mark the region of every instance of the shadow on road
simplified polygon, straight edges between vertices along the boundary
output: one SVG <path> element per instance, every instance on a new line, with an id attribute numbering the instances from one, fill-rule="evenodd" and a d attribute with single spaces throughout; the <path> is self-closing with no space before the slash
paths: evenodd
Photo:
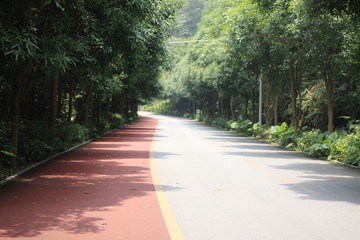
<path id="1" fill-rule="evenodd" d="M 297 183 L 302 186 L 313 190 L 318 194 L 302 194 L 301 198 L 315 200 L 332 202 L 335 201 L 345 202 L 360 205 L 360 170 L 323 163 L 317 163 L 314 161 L 307 163 L 290 163 L 283 165 L 272 166 L 273 168 L 286 171 L 293 171 L 299 173 L 302 179 L 307 179 Z M 301 191 L 290 184 L 286 184 L 287 188 L 294 191 Z"/>
<path id="2" fill-rule="evenodd" d="M 115 131 L 110 134 L 49 162 L 41 166 L 5 185 L 0 188 L 0 237 L 35 237 L 46 231 L 59 231 L 74 234 L 99 233 L 103 231 L 104 215 L 119 208 L 126 208 L 131 206 L 131 201 L 155 192 L 148 161 L 150 146 L 155 128 L 145 128 L 137 127 L 131 127 Z M 163 186 L 165 191 L 177 191 L 181 189 L 171 186 Z"/>

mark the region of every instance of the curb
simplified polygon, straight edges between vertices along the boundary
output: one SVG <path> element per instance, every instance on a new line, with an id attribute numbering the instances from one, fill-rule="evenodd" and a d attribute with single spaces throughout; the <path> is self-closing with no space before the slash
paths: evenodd
<path id="1" fill-rule="evenodd" d="M 64 150 L 63 152 L 57 153 L 51 156 L 46 159 L 39 162 L 37 162 L 25 168 L 6 178 L 0 181 L 0 188 L 7 183 L 17 177 L 29 171 L 34 168 L 39 166 L 49 161 L 58 157 L 71 151 L 89 143 L 99 138 L 107 135 L 118 129 L 113 129 L 101 135 L 91 139 L 87 141 L 74 146 L 74 147 Z M 122 126 L 125 127 L 126 125 Z"/>

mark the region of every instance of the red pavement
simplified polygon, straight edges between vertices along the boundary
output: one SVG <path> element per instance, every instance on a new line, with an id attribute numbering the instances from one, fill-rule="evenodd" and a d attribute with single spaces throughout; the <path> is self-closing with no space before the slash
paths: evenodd
<path id="1" fill-rule="evenodd" d="M 152 239 L 157 240 L 170 239 L 159 205 L 156 195 L 151 175 L 149 156 L 150 148 L 158 120 L 142 117 L 139 121 L 123 129 L 118 130 L 111 133 L 43 165 L 23 176 L 17 178 L 0 188 L 0 239 L 49 239 L 54 240 L 58 239 L 115 240 L 119 239 L 129 240 Z"/>

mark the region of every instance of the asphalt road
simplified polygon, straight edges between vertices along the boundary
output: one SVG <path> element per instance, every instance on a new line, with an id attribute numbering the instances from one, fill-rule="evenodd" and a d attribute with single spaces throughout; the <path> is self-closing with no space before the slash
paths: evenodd
<path id="1" fill-rule="evenodd" d="M 154 147 L 154 158 L 160 181 L 170 208 L 184 239 L 193 240 L 267 239 L 286 240 L 317 240 L 360 239 L 360 170 L 332 165 L 325 161 L 313 159 L 304 155 L 282 149 L 190 120 L 147 113 L 140 114 L 159 120 Z"/>
<path id="2" fill-rule="evenodd" d="M 150 165 L 150 151 L 157 123 L 157 119 L 143 118 L 138 121 L 124 128 L 119 129 L 47 162 L 22 175 L 15 178 L 10 182 L 0 187 L 0 239 L 35 240 L 130 240 L 169 240 L 170 236 L 160 208 L 159 201 L 153 180 L 153 176 Z"/>

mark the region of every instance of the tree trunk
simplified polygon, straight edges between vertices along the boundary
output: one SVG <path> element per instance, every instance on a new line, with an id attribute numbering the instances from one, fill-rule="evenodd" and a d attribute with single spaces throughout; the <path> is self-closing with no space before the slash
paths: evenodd
<path id="1" fill-rule="evenodd" d="M 336 68 L 334 64 L 329 64 L 328 68 L 329 73 L 323 72 L 322 73 L 326 88 L 326 93 L 328 112 L 328 130 L 331 134 L 334 130 L 334 108 L 335 88 Z"/>
<path id="2" fill-rule="evenodd" d="M 13 126 L 12 127 L 12 131 L 11 142 L 13 147 L 12 151 L 14 155 L 12 159 L 12 164 L 14 169 L 17 169 L 18 163 L 17 165 L 18 143 L 19 128 L 20 112 L 20 107 L 22 98 L 24 91 L 23 84 L 23 78 L 26 73 L 32 69 L 32 65 L 28 63 L 20 73 L 16 75 L 11 105 L 12 113 L 11 112 Z"/>
<path id="3" fill-rule="evenodd" d="M 232 118 L 232 120 L 235 121 L 235 115 L 234 110 L 235 100 L 233 95 L 231 96 L 230 107 Z"/>
<path id="4" fill-rule="evenodd" d="M 227 97 L 225 100 L 225 104 L 226 108 L 225 106 L 226 113 L 226 117 L 229 122 L 230 119 L 230 107 L 229 109 L 230 105 L 229 100 Z"/>
<path id="5" fill-rule="evenodd" d="M 74 79 L 72 78 L 70 78 L 69 89 L 69 95 L 68 112 L 68 122 L 71 122 L 72 118 L 73 106 L 73 95 L 74 83 Z"/>
<path id="6" fill-rule="evenodd" d="M 277 92 L 274 96 L 273 101 L 273 105 L 274 121 L 274 125 L 278 125 L 278 109 L 279 99 L 279 95 Z"/>
<path id="7" fill-rule="evenodd" d="M 255 123 L 256 115 L 256 110 L 255 95 L 255 88 L 252 88 L 252 93 L 251 97 L 252 105 L 252 113 L 253 111 L 252 118 L 252 123 Z"/>
<path id="8" fill-rule="evenodd" d="M 96 115 L 96 126 L 99 126 L 100 124 L 101 108 L 101 94 L 98 93 L 97 95 L 96 102 L 96 110 L 97 108 Z"/>
<path id="9" fill-rule="evenodd" d="M 294 129 L 294 135 L 298 134 L 297 133 L 298 127 L 298 122 L 296 110 L 297 106 L 297 95 L 295 85 L 295 68 L 293 63 L 291 61 L 290 66 L 290 78 L 291 82 L 290 89 L 291 100 L 292 112 L 292 118 Z"/>
<path id="10" fill-rule="evenodd" d="M 137 114 L 138 104 L 138 102 L 135 98 L 132 102 L 130 107 L 131 115 L 134 116 Z"/>
<path id="11" fill-rule="evenodd" d="M 191 114 L 191 101 L 192 100 L 188 99 L 188 113 Z"/>
<path id="12" fill-rule="evenodd" d="M 247 96 L 245 99 L 245 106 L 244 119 L 247 120 L 248 118 L 248 107 L 249 99 Z"/>
<path id="13" fill-rule="evenodd" d="M 58 93 L 57 100 L 57 115 L 59 116 L 61 113 L 63 99 L 63 95 L 62 90 L 58 85 L 57 95 Z"/>
<path id="14" fill-rule="evenodd" d="M 13 117 L 12 122 L 13 120 L 12 138 L 11 138 L 15 157 L 13 157 L 12 162 L 13 168 L 16 169 L 17 167 L 17 159 L 18 139 L 19 127 L 20 111 L 21 91 L 22 78 L 22 74 L 17 77 L 15 84 L 12 105 L 12 111 Z"/>
<path id="15" fill-rule="evenodd" d="M 221 96 L 220 101 L 221 115 L 221 117 L 224 117 L 224 98 L 225 97 Z"/>
<path id="16" fill-rule="evenodd" d="M 294 135 L 296 136 L 298 131 L 299 121 L 299 117 L 301 114 L 301 92 L 302 74 L 302 69 L 298 62 L 296 65 L 293 60 L 290 60 L 290 92 L 291 98 L 292 114 L 292 118 L 294 129 Z M 300 103 L 300 105 L 297 101 L 298 96 L 299 97 Z"/>
<path id="17" fill-rule="evenodd" d="M 93 101 L 92 108 L 93 106 L 92 115 L 92 123 L 96 125 L 97 127 L 97 109 L 98 111 L 97 106 L 98 106 L 97 103 L 98 96 L 97 92 L 94 92 L 93 95 Z"/>
<path id="18" fill-rule="evenodd" d="M 57 110 L 57 102 L 59 77 L 59 73 L 56 73 L 53 79 L 52 90 L 51 108 L 50 115 L 50 127 L 52 134 L 52 140 L 55 141 L 56 120 Z"/>
<path id="19" fill-rule="evenodd" d="M 129 118 L 130 116 L 130 104 L 129 99 L 125 96 L 123 100 L 123 111 L 126 117 Z M 160 106 L 158 107 L 160 108 Z M 158 110 L 160 111 L 160 109 Z"/>
<path id="20" fill-rule="evenodd" d="M 211 116 L 214 120 L 216 117 L 217 103 L 217 99 L 218 97 L 217 92 L 214 92 L 212 95 L 211 113 Z"/>
<path id="21" fill-rule="evenodd" d="M 269 129 L 270 121 L 270 110 L 269 97 L 268 95 L 264 95 L 264 109 L 265 125 L 266 129 Z"/>
<path id="22" fill-rule="evenodd" d="M 108 96 L 106 99 L 106 108 L 105 119 L 108 120 L 109 120 L 109 113 L 110 103 L 110 99 Z"/>
<path id="23" fill-rule="evenodd" d="M 117 94 L 112 94 L 111 105 L 111 112 L 116 113 L 117 113 L 116 108 L 117 103 L 116 105 L 116 103 L 118 96 Z"/>
<path id="24" fill-rule="evenodd" d="M 89 108 L 90 100 L 92 93 L 92 92 L 91 88 L 87 86 L 85 98 L 84 105 L 84 124 L 88 124 L 89 112 Z"/>
<path id="25" fill-rule="evenodd" d="M 264 107 L 264 111 L 265 123 L 266 129 L 269 129 L 270 121 L 270 85 L 268 77 L 268 72 L 266 71 L 262 71 L 262 77 L 261 79 L 263 82 L 262 86 L 263 85 Z"/>
<path id="26" fill-rule="evenodd" d="M 126 95 L 124 94 L 119 96 L 119 100 L 117 104 L 118 104 L 117 108 L 118 110 L 117 112 L 121 114 L 125 114 L 123 113 L 127 114 L 127 110 L 126 105 L 127 104 Z"/>

